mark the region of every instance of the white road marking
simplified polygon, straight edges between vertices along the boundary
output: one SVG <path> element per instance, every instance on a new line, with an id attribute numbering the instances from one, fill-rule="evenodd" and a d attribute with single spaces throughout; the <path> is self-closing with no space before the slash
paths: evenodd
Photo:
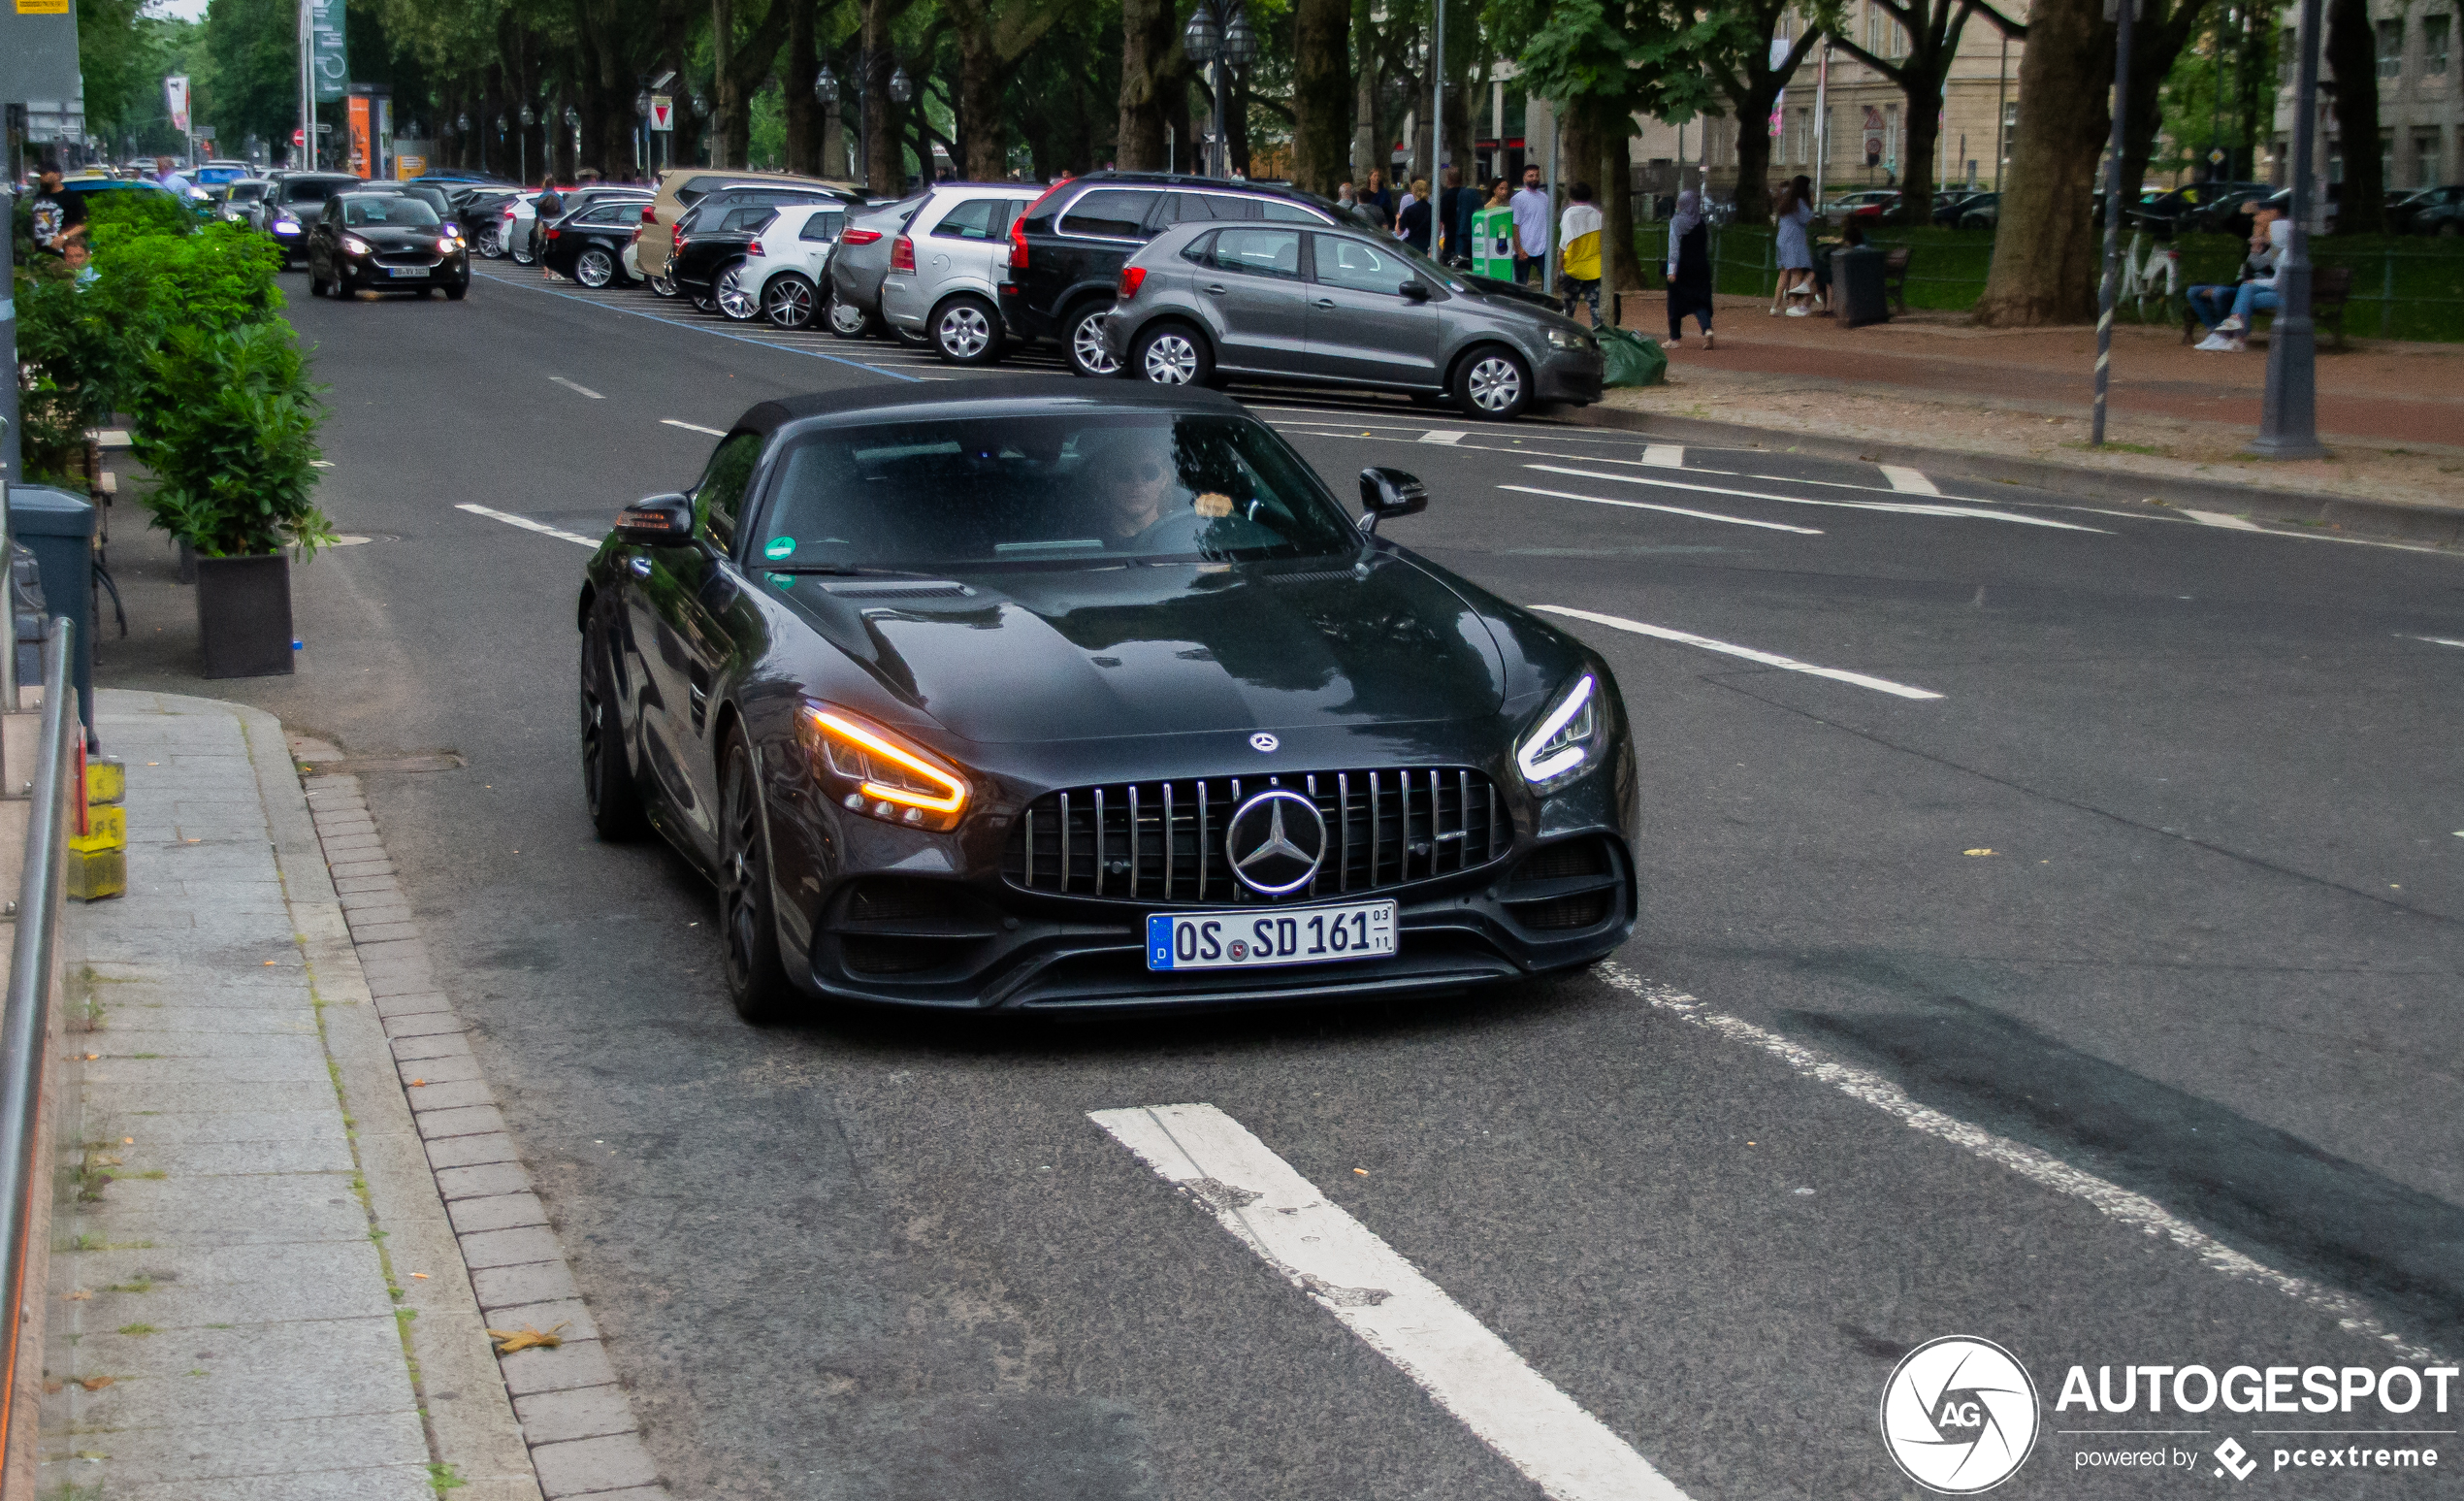
<path id="1" fill-rule="evenodd" d="M 2359 1300 L 2312 1281 L 2276 1270 L 2215 1239 L 2145 1196 L 2084 1171 L 2038 1149 L 2007 1139 L 1911 1099 L 1897 1084 L 1733 1016 L 1713 1012 L 1694 996 L 1644 979 L 1611 960 L 1594 970 L 1606 983 L 1690 1024 L 1775 1057 L 1796 1071 L 1885 1112 L 1912 1129 L 1934 1136 L 2053 1191 L 2084 1200 L 2105 1216 L 2189 1252 L 2212 1271 L 2265 1286 L 2336 1319 L 2344 1328 L 2379 1341 L 2406 1360 L 2428 1363 L 2438 1356 L 2385 1327 Z"/>
<path id="2" fill-rule="evenodd" d="M 1657 511 L 1701 519 L 1812 536 L 1824 535 L 1821 530 L 1676 506 L 1583 495 L 1519 485 L 1500 485 L 1501 490 L 1585 502 L 1607 506 Z"/>
<path id="3" fill-rule="evenodd" d="M 2464 647 L 2464 639 L 2460 639 L 2427 636 L 2415 636 L 2414 639 L 2427 643 L 2452 647 Z"/>
<path id="4" fill-rule="evenodd" d="M 552 383 L 557 383 L 589 399 L 603 400 L 604 396 L 559 375 L 548 377 Z"/>
<path id="5" fill-rule="evenodd" d="M 1921 472 L 1912 468 L 1883 464 L 1878 467 L 1893 489 L 1898 492 L 1933 496 L 1941 494 L 1933 482 Z"/>
<path id="6" fill-rule="evenodd" d="M 1789 496 L 1628 474 L 1603 473 L 1545 464 L 1527 464 L 1525 468 L 1572 476 L 1746 498 L 1787 504 L 1948 517 L 1962 516 L 2055 529 L 2105 534 L 2102 530 L 2044 518 L 1968 506 L 1940 504 L 1846 501 Z"/>
<path id="7" fill-rule="evenodd" d="M 670 418 L 661 420 L 663 424 L 697 433 L 717 437 L 727 437 L 726 431 Z"/>
<path id="8" fill-rule="evenodd" d="M 1682 445 L 1661 444 L 1645 444 L 1643 459 L 1639 462 L 1650 466 L 1676 469 L 1683 469 L 1685 449 Z"/>
<path id="9" fill-rule="evenodd" d="M 1324 1195 L 1244 1126 L 1208 1103 L 1090 1112 L 1090 1119 L 1162 1176 L 1207 1206 L 1225 1229 L 1415 1382 L 1480 1440 L 1559 1501 L 1685 1501 L 1685 1495 L 1612 1431 L 1563 1392 L 1373 1232 Z"/>
<path id="10" fill-rule="evenodd" d="M 533 519 L 471 503 L 461 503 L 456 508 L 547 536 L 573 542 L 596 550 L 600 544 L 600 540 L 556 528 Z"/>
<path id="11" fill-rule="evenodd" d="M 2244 518 L 2225 513 L 2176 507 L 2178 513 L 2202 525 L 2225 529 L 2257 532 L 2265 529 Z"/>
<path id="12" fill-rule="evenodd" d="M 1944 699 L 1942 694 L 1864 674 L 1803 663 L 1790 658 L 1688 633 L 1611 615 L 1560 605 L 1541 604 L 1531 607 L 1543 611 L 1736 657 L 1787 670 L 1801 672 L 1853 684 L 1909 700 L 1928 701 Z"/>
<path id="13" fill-rule="evenodd" d="M 1469 434 L 1461 430 L 1432 430 L 1423 433 L 1418 441 L 1426 443 L 1434 443 L 1449 445 L 1459 444 Z"/>

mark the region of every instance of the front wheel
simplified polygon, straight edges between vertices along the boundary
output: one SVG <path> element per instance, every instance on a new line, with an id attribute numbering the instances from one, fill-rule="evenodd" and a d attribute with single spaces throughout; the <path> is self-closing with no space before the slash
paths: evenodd
<path id="1" fill-rule="evenodd" d="M 1071 369 L 1077 375 L 1092 377 L 1112 376 L 1120 374 L 1121 364 L 1113 356 L 1104 339 L 1103 320 L 1111 310 L 1102 304 L 1090 304 L 1072 314 L 1062 330 L 1062 343 Z"/>
<path id="2" fill-rule="evenodd" d="M 771 893 L 771 872 L 762 813 L 759 782 L 750 752 L 740 736 L 731 736 L 726 746 L 723 778 L 720 875 L 721 930 L 729 997 L 738 1015 L 749 1024 L 767 1027 L 789 1019 L 800 1008 L 780 954 Z"/>
<path id="3" fill-rule="evenodd" d="M 503 258 L 503 254 L 500 228 L 495 225 L 490 225 L 479 232 L 473 246 L 483 258 L 492 259 Z"/>
<path id="4" fill-rule="evenodd" d="M 604 247 L 592 246 L 583 250 L 574 263 L 574 278 L 579 284 L 592 289 L 600 289 L 609 285 L 616 277 L 617 270 L 614 259 Z"/>
<path id="5" fill-rule="evenodd" d="M 1458 369 L 1454 386 L 1457 405 L 1469 415 L 1485 420 L 1507 420 L 1521 414 L 1530 404 L 1532 380 L 1527 367 L 1520 357 L 1507 349 L 1492 346 L 1475 350 Z"/>
<path id="6" fill-rule="evenodd" d="M 825 322 L 834 337 L 846 340 L 863 339 L 872 331 L 872 319 L 859 308 L 842 299 L 833 287 L 829 292 Z"/>
<path id="7" fill-rule="evenodd" d="M 758 294 L 746 285 L 744 277 L 746 262 L 739 260 L 723 270 L 714 282 L 712 299 L 720 312 L 730 321 L 747 322 L 760 316 L 762 310 Z"/>
<path id="8" fill-rule="evenodd" d="M 1002 335 L 998 311 L 980 297 L 961 295 L 949 299 L 936 310 L 928 327 L 932 343 L 943 359 L 958 365 L 988 365 L 995 362 L 1001 354 Z"/>
<path id="9" fill-rule="evenodd" d="M 469 284 L 467 280 L 462 282 L 447 285 L 444 289 L 447 300 L 459 302 L 466 298 L 469 290 Z"/>
<path id="10" fill-rule="evenodd" d="M 1132 354 L 1131 367 L 1145 381 L 1167 386 L 1205 385 L 1213 376 L 1213 358 L 1203 336 L 1184 325 L 1167 322 L 1146 332 L 1138 338 Z"/>
<path id="11" fill-rule="evenodd" d="M 528 235 L 521 235 L 515 242 L 510 251 L 511 258 L 517 265 L 526 266 L 535 265 L 535 257 L 532 249 Z"/>
<path id="12" fill-rule="evenodd" d="M 772 325 L 784 330 L 800 330 L 810 325 L 815 315 L 818 299 L 817 290 L 811 281 L 796 272 L 783 272 L 772 279 L 762 291 L 762 313 Z"/>
<path id="13" fill-rule="evenodd" d="M 609 647 L 596 631 L 584 636 L 580 689 L 580 735 L 586 809 L 597 836 L 603 842 L 623 842 L 638 836 L 647 822 L 625 746 L 621 710 L 615 701 L 607 664 Z"/>

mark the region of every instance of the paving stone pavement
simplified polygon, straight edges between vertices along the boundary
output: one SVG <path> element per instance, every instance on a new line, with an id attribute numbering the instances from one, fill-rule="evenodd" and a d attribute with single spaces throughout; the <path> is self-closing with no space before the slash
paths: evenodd
<path id="1" fill-rule="evenodd" d="M 353 777 L 299 778 L 277 720 L 211 699 L 104 690 L 95 694 L 96 732 L 127 765 L 130 886 L 124 898 L 70 908 L 64 927 L 71 1064 L 60 1109 L 42 1451 L 42 1495 L 141 1501 L 542 1501 L 666 1498 L 535 1194 L 424 950 Z M 564 1326 L 565 1345 L 497 1358 L 485 1330 Z"/>

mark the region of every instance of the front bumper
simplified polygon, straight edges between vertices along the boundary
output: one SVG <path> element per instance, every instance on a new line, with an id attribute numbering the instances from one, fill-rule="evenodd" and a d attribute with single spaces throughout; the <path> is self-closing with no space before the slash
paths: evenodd
<path id="1" fill-rule="evenodd" d="M 1558 402 L 1587 405 L 1599 402 L 1603 396 L 1604 363 L 1600 354 L 1574 351 L 1554 351 L 1535 371 L 1535 399 L 1543 402 Z"/>

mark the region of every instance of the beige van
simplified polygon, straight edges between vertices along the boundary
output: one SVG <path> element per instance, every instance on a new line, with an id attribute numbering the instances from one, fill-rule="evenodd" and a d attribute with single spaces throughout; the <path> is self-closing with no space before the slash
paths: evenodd
<path id="1" fill-rule="evenodd" d="M 860 184 L 780 173 L 696 167 L 668 170 L 660 174 L 655 198 L 647 210 L 635 249 L 642 275 L 654 292 L 669 298 L 677 294 L 666 273 L 675 224 L 699 199 L 714 189 L 731 183 L 778 182 L 806 186 L 823 186 L 861 196 L 864 190 Z"/>

